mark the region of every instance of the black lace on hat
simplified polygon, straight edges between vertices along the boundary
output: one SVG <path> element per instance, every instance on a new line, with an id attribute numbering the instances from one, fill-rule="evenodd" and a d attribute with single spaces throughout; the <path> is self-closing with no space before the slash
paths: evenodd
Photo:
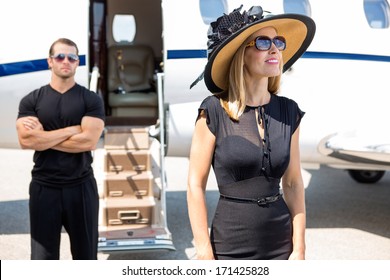
<path id="1" fill-rule="evenodd" d="M 243 4 L 238 8 L 237 8 L 227 15 L 225 14 L 217 19 L 217 20 L 211 23 L 209 28 L 208 35 L 208 40 L 207 44 L 208 48 L 208 54 L 212 54 L 213 50 L 229 37 L 246 26 L 260 19 L 264 18 L 263 13 L 262 7 L 258 6 L 253 6 L 247 11 L 240 13 L 241 8 L 242 10 Z"/>
<path id="2" fill-rule="evenodd" d="M 264 12 L 261 6 L 255 6 L 251 7 L 248 11 L 240 12 L 243 6 L 242 4 L 240 7 L 235 9 L 229 14 L 225 14 L 217 19 L 217 20 L 211 23 L 207 34 L 208 38 L 207 47 L 208 47 L 207 54 L 209 59 L 214 50 L 218 48 L 225 40 L 244 27 L 254 22 L 264 18 Z M 205 76 L 203 71 L 202 74 L 191 84 L 190 89 L 198 83 Z"/>

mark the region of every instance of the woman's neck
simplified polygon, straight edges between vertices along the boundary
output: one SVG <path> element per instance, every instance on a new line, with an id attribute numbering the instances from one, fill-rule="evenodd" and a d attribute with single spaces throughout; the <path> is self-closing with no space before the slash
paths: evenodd
<path id="1" fill-rule="evenodd" d="M 246 100 L 246 105 L 253 106 L 261 106 L 265 104 L 269 103 L 270 99 L 271 96 L 269 91 L 268 90 L 268 78 L 265 83 L 264 80 L 263 80 L 253 84 L 247 85 Z"/>

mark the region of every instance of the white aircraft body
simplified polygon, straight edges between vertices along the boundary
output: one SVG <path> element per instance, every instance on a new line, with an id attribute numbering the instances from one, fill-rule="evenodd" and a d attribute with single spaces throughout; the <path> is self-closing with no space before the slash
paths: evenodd
<path id="1" fill-rule="evenodd" d="M 207 61 L 206 47 L 208 24 L 219 16 L 243 5 L 243 11 L 256 4 L 273 13 L 303 13 L 313 18 L 317 26 L 316 36 L 308 50 L 283 77 L 281 94 L 295 100 L 306 113 L 301 125 L 301 157 L 305 168 L 318 168 L 321 164 L 348 170 L 353 179 L 363 182 L 377 182 L 390 167 L 390 134 L 386 126 L 390 119 L 389 101 L 390 45 L 390 10 L 388 0 L 265 0 L 261 1 L 233 0 L 37 0 L 2 1 L 0 9 L 0 36 L 2 43 L 0 49 L 0 148 L 18 148 L 15 122 L 21 97 L 49 82 L 50 76 L 46 61 L 50 44 L 60 37 L 70 38 L 79 45 L 80 63 L 75 80 L 102 96 L 106 107 L 106 130 L 101 147 L 94 152 L 94 167 L 99 186 L 101 211 L 99 251 L 174 249 L 165 214 L 165 189 L 164 156 L 188 156 L 198 107 L 201 101 L 210 94 L 202 81 L 190 90 L 190 85 L 202 72 Z M 147 163 L 139 163 L 138 154 L 147 154 Z M 146 79 L 147 87 L 141 88 Z M 126 187 L 133 189 L 127 194 Z M 121 162 L 123 155 L 127 162 Z"/>

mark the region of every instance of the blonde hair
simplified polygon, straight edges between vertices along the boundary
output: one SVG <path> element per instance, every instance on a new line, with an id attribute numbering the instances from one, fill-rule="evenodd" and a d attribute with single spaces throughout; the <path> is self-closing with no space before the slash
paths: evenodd
<path id="1" fill-rule="evenodd" d="M 237 51 L 234 56 L 230 65 L 228 81 L 228 90 L 219 94 L 221 105 L 227 113 L 232 120 L 238 121 L 243 112 L 246 106 L 246 87 L 244 71 L 244 57 L 246 46 L 246 42 L 244 42 Z M 280 88 L 281 74 L 280 75 L 268 78 L 268 91 L 272 94 L 277 94 Z M 283 63 L 284 62 L 280 63 L 281 73 L 283 68 Z"/>

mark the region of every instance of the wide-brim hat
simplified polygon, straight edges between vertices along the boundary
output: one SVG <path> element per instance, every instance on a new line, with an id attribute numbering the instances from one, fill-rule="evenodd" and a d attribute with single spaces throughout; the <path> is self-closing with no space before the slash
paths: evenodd
<path id="1" fill-rule="evenodd" d="M 228 78 L 230 65 L 234 55 L 241 45 L 255 32 L 265 27 L 272 27 L 276 29 L 278 35 L 285 37 L 286 41 L 286 49 L 282 51 L 283 63 L 283 72 L 289 69 L 307 49 L 312 41 L 314 36 L 316 27 L 314 21 L 308 16 L 297 14 L 286 14 L 263 16 L 263 9 L 259 6 L 255 6 L 251 8 L 246 12 L 240 13 L 242 6 L 226 16 L 225 14 L 210 25 L 208 37 L 208 61 L 205 67 L 204 73 L 195 81 L 191 87 L 199 81 L 203 76 L 207 88 L 213 93 L 218 93 L 227 90 L 228 86 Z"/>

